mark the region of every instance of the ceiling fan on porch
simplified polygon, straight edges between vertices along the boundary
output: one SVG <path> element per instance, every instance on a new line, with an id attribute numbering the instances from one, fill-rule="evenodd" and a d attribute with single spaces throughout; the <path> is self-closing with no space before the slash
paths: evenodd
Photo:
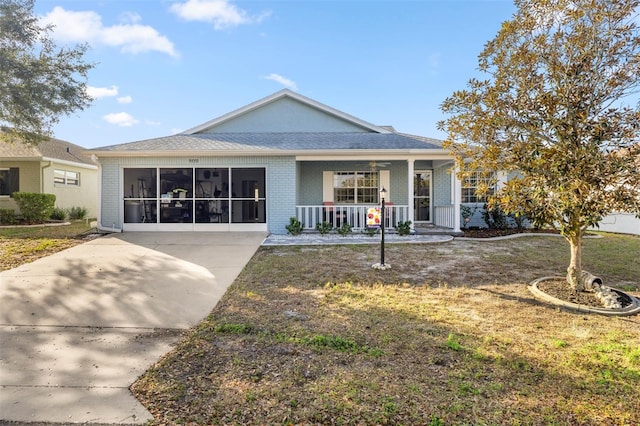
<path id="1" fill-rule="evenodd" d="M 372 171 L 376 171 L 376 169 L 381 168 L 385 168 L 387 167 L 392 163 L 388 162 L 381 162 L 374 160 L 369 162 L 369 165 Z"/>

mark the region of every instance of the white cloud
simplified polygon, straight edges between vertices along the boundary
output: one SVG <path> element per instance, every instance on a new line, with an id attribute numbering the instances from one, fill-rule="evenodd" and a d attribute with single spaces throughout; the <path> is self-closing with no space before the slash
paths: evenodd
<path id="1" fill-rule="evenodd" d="M 118 87 L 113 84 L 110 88 L 104 87 L 99 87 L 87 86 L 86 92 L 90 97 L 94 99 L 98 99 L 106 97 L 112 97 L 118 95 Z"/>
<path id="2" fill-rule="evenodd" d="M 129 114 L 125 112 L 120 112 L 118 113 L 111 113 L 104 116 L 103 115 L 103 119 L 109 123 L 122 127 L 130 127 L 140 122 Z"/>
<path id="3" fill-rule="evenodd" d="M 121 104 L 128 104 L 133 102 L 133 100 L 131 96 L 122 96 L 124 97 L 119 97 L 117 98 L 117 102 Z"/>
<path id="4" fill-rule="evenodd" d="M 293 81 L 280 75 L 275 73 L 272 73 L 267 76 L 263 77 L 265 78 L 263 79 L 270 80 L 277 82 L 281 84 L 287 88 L 294 90 L 297 90 L 297 84 Z"/>
<path id="5" fill-rule="evenodd" d="M 123 23 L 136 24 L 140 22 L 141 22 L 142 18 L 139 14 L 135 12 L 131 12 L 127 11 L 127 12 L 122 13 L 120 17 L 120 21 Z"/>
<path id="6" fill-rule="evenodd" d="M 111 26 L 104 26 L 100 15 L 93 11 L 68 11 L 57 5 L 51 12 L 41 18 L 41 22 L 46 25 L 50 24 L 54 26 L 52 34 L 58 40 L 73 42 L 86 42 L 92 44 L 102 44 L 113 47 L 119 47 L 122 52 L 135 54 L 151 51 L 155 51 L 167 54 L 174 57 L 178 56 L 173 44 L 168 38 L 160 34 L 153 27 L 136 23 L 140 20 L 139 15 L 132 13 L 123 15 L 124 23 Z"/>
<path id="7" fill-rule="evenodd" d="M 270 15 L 270 12 L 265 12 L 259 15 L 251 16 L 244 10 L 237 7 L 229 0 L 188 0 L 183 3 L 175 3 L 171 5 L 170 11 L 174 13 L 179 17 L 187 21 L 199 21 L 213 23 L 215 29 L 219 30 L 246 24 L 259 23 Z"/>

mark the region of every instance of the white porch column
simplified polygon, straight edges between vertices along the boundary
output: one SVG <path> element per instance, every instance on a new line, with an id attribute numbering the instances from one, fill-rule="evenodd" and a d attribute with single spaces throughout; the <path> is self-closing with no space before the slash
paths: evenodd
<path id="1" fill-rule="evenodd" d="M 408 167 L 408 220 L 411 221 L 411 230 L 413 231 L 415 226 L 414 209 L 414 167 L 415 159 L 407 159 Z"/>
<path id="2" fill-rule="evenodd" d="M 453 232 L 461 232 L 460 226 L 460 222 L 461 190 L 461 182 L 458 176 L 459 169 L 457 165 L 453 166 L 451 179 L 452 193 L 452 199 L 454 214 L 454 223 Z"/>

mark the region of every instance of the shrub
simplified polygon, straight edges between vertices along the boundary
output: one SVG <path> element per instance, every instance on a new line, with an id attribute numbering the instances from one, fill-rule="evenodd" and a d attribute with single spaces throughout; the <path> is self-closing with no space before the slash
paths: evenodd
<path id="1" fill-rule="evenodd" d="M 290 223 L 284 227 L 287 229 L 288 234 L 293 235 L 291 236 L 296 236 L 303 232 L 304 224 L 300 222 L 297 218 L 293 217 L 290 217 Z"/>
<path id="2" fill-rule="evenodd" d="M 404 236 L 409 235 L 411 232 L 411 226 L 412 222 L 410 221 L 399 221 L 395 227 L 395 228 L 399 235 Z"/>
<path id="3" fill-rule="evenodd" d="M 528 220 L 526 216 L 522 214 L 513 214 L 508 216 L 514 220 L 517 230 L 521 231 L 523 230 L 527 221 Z"/>
<path id="4" fill-rule="evenodd" d="M 379 228 L 375 227 L 370 227 L 366 226 L 362 231 L 362 233 L 369 236 L 369 237 L 373 237 L 375 235 L 379 232 Z"/>
<path id="5" fill-rule="evenodd" d="M 15 212 L 11 209 L 0 209 L 0 225 L 11 225 L 15 223 L 16 221 L 16 217 Z"/>
<path id="6" fill-rule="evenodd" d="M 352 226 L 346 222 L 342 224 L 340 228 L 337 229 L 337 232 L 343 237 L 352 232 Z"/>
<path id="7" fill-rule="evenodd" d="M 482 214 L 484 220 L 487 225 L 490 229 L 506 229 L 510 226 L 508 226 L 507 216 L 504 212 L 499 206 L 487 204 Z"/>
<path id="8" fill-rule="evenodd" d="M 20 210 L 20 212 L 24 220 L 28 222 L 44 222 L 49 218 L 55 207 L 55 202 L 56 198 L 54 194 L 29 193 L 25 192 L 15 192 L 12 195 Z"/>
<path id="9" fill-rule="evenodd" d="M 67 213 L 64 209 L 57 207 L 55 207 L 51 213 L 50 215 L 50 219 L 55 220 L 59 220 L 61 221 L 66 219 Z"/>
<path id="10" fill-rule="evenodd" d="M 88 213 L 88 209 L 83 207 L 72 207 L 68 210 L 69 218 L 72 220 L 84 219 L 87 215 Z"/>
<path id="11" fill-rule="evenodd" d="M 478 209 L 478 205 L 476 204 L 473 209 L 470 207 L 466 205 L 460 205 L 461 215 L 463 219 L 462 224 L 463 229 L 467 228 L 474 215 Z"/>
<path id="12" fill-rule="evenodd" d="M 324 221 L 323 222 L 317 223 L 316 226 L 316 230 L 322 235 L 324 235 L 328 233 L 333 229 L 331 223 Z"/>

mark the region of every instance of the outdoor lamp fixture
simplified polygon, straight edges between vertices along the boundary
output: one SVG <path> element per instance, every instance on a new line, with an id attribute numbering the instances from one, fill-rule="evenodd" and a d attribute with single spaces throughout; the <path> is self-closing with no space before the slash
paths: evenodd
<path id="1" fill-rule="evenodd" d="M 383 186 L 380 191 L 381 201 L 381 223 L 380 227 L 381 231 L 381 256 L 380 265 L 383 269 L 385 266 L 384 243 L 385 243 L 384 239 L 385 233 L 385 198 L 387 194 L 387 191 Z"/>

